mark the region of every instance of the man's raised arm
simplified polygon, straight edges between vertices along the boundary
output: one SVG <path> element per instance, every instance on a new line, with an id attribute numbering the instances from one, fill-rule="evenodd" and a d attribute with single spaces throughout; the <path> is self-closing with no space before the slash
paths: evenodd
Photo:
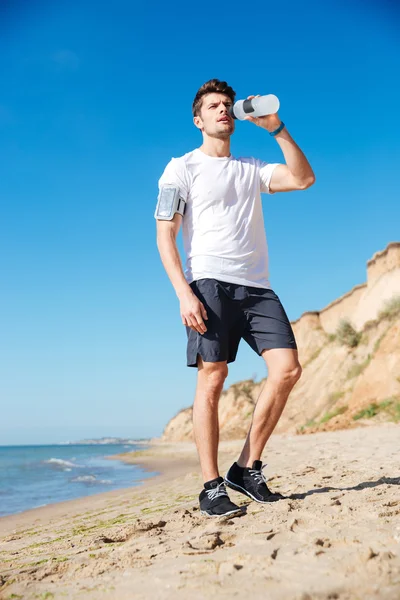
<path id="1" fill-rule="evenodd" d="M 315 175 L 307 159 L 302 151 L 293 139 L 280 119 L 277 112 L 273 114 L 255 118 L 250 116 L 246 117 L 245 119 L 272 133 L 278 130 L 279 132 L 274 136 L 282 150 L 286 164 L 279 164 L 274 169 L 269 184 L 269 189 L 270 193 L 308 189 L 315 181 Z M 256 96 L 249 96 L 248 99 L 254 98 Z"/>

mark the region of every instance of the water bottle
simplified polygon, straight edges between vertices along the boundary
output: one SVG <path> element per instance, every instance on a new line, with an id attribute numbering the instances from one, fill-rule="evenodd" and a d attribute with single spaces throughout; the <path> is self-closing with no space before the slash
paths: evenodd
<path id="1" fill-rule="evenodd" d="M 279 99 L 274 94 L 269 94 L 263 96 L 255 97 L 251 99 L 239 100 L 235 102 L 231 110 L 231 117 L 241 120 L 244 120 L 246 116 L 258 117 L 276 113 L 278 111 L 280 104 Z"/>

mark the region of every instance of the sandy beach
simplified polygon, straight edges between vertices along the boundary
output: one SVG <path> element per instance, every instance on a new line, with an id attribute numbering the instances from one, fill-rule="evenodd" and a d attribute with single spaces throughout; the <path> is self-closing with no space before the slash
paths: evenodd
<path id="1" fill-rule="evenodd" d="M 47 506 L 0 519 L 0 599 L 34 598 L 143 599 L 245 597 L 292 600 L 336 599 L 345 600 L 398 600 L 400 596 L 400 499 L 399 426 L 389 424 L 301 436 L 276 435 L 271 438 L 263 457 L 268 466 L 265 470 L 271 488 L 289 496 L 285 500 L 265 505 L 255 503 L 231 490 L 230 497 L 243 507 L 243 516 L 214 519 L 199 515 L 198 498 L 202 483 L 196 451 L 192 443 L 163 444 L 155 441 L 149 449 L 123 456 L 124 460 L 139 463 L 149 470 L 162 473 L 139 486 Z M 223 475 L 239 453 L 242 441 L 228 441 L 220 444 L 220 471 Z"/>

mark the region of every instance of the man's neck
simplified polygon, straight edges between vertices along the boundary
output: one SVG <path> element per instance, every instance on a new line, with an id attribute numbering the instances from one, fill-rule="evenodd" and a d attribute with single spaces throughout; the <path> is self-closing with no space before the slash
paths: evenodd
<path id="1" fill-rule="evenodd" d="M 203 139 L 203 144 L 199 148 L 202 152 L 212 157 L 230 157 L 230 138 L 224 139 L 209 138 L 207 139 Z"/>

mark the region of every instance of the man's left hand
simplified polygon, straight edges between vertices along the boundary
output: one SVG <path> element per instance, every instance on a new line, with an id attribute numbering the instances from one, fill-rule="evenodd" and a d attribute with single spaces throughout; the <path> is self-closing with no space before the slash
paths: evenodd
<path id="1" fill-rule="evenodd" d="M 249 116 L 245 117 L 244 120 L 250 121 L 254 123 L 258 126 L 263 128 L 271 132 L 276 130 L 280 126 L 281 122 L 277 112 L 273 114 L 267 115 L 259 117 L 255 117 Z M 261 95 L 256 96 L 252 95 L 247 97 L 247 99 L 252 99 Z"/>

